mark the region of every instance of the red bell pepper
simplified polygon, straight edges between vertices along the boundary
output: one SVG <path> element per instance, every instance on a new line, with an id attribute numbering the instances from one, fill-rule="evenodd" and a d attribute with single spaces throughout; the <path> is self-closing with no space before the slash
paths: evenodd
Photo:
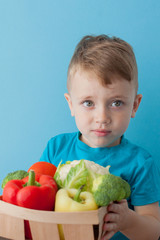
<path id="1" fill-rule="evenodd" d="M 10 180 L 5 186 L 3 190 L 2 200 L 9 203 L 23 207 L 28 208 L 40 210 L 54 210 L 55 200 L 55 196 L 58 189 L 57 185 L 53 177 L 46 175 L 36 174 L 36 177 L 34 171 L 31 170 L 29 173 L 29 176 L 21 180 Z"/>

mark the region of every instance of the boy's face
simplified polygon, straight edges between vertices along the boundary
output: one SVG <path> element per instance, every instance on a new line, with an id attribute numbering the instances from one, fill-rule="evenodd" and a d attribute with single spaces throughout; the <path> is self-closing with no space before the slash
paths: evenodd
<path id="1" fill-rule="evenodd" d="M 71 115 L 75 117 L 77 127 L 81 133 L 81 141 L 94 148 L 99 147 L 108 147 L 115 146 L 120 144 L 120 139 L 126 130 L 129 124 L 131 117 L 134 117 L 137 110 L 142 97 L 141 95 L 136 95 L 135 88 L 135 84 L 122 79 L 119 80 L 115 78 L 112 84 L 104 86 L 102 85 L 95 74 L 95 73 L 88 71 L 89 72 L 78 69 L 80 70 L 76 71 L 71 82 L 70 94 L 65 94 L 66 99 L 68 102 L 71 111 Z"/>

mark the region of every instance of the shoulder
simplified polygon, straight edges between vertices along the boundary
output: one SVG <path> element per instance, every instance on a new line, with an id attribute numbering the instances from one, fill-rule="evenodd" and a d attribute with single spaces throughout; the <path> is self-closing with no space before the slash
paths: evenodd
<path id="1" fill-rule="evenodd" d="M 48 145 L 55 145 L 66 144 L 71 142 L 75 139 L 77 139 L 77 137 L 78 133 L 76 132 L 72 132 L 74 133 L 64 133 L 57 135 L 53 137 L 48 141 Z"/>
<path id="2" fill-rule="evenodd" d="M 131 201 L 132 205 L 137 206 L 145 205 L 148 204 L 159 201 L 160 197 L 160 192 L 159 188 L 160 180 L 160 174 L 159 169 L 156 165 L 156 161 L 148 151 L 142 147 L 130 142 L 130 141 L 126 139 L 125 141 L 126 141 L 125 145 L 128 153 L 127 164 L 127 171 L 126 173 L 127 179 L 131 187 Z"/>
<path id="3" fill-rule="evenodd" d="M 122 165 L 121 169 L 125 171 L 122 174 L 124 178 L 125 178 L 132 184 L 137 180 L 147 174 L 151 169 L 155 169 L 155 162 L 150 153 L 144 148 L 132 142 L 125 138 L 124 138 L 122 142 L 122 146 L 121 146 L 119 154 L 122 157 L 120 157 Z"/>
<path id="4" fill-rule="evenodd" d="M 137 159 L 136 160 L 141 162 L 146 161 L 150 159 L 151 161 L 152 157 L 152 156 L 149 151 L 148 151 L 144 148 L 135 144 L 128 140 L 129 139 L 124 138 L 122 144 L 125 147 L 123 148 L 124 154 L 128 154 L 131 158 Z"/>

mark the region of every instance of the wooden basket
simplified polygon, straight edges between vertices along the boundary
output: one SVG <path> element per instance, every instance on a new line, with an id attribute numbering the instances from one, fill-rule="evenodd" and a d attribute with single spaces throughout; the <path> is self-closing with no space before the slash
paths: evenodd
<path id="1" fill-rule="evenodd" d="M 104 216 L 106 212 L 106 207 L 102 207 L 97 210 L 81 212 L 64 212 L 44 211 L 34 210 L 21 207 L 17 206 L 4 202 L 0 199 L 0 237 L 17 240 L 25 240 L 24 220 L 29 220 L 32 236 L 33 240 L 60 240 L 58 228 L 58 224 L 62 224 L 65 240 L 85 240 L 83 239 L 91 240 L 95 240 L 100 239 L 103 220 Z M 95 234 L 95 229 L 98 229 L 98 234 Z"/>

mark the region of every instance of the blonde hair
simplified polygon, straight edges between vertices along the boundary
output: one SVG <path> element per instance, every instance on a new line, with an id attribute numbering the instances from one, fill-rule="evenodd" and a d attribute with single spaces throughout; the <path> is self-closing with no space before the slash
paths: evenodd
<path id="1" fill-rule="evenodd" d="M 68 90 L 70 87 L 70 82 L 73 77 L 74 73 L 79 67 L 83 70 L 88 71 L 93 71 L 98 77 L 103 85 L 110 84 L 112 83 L 114 76 L 119 76 L 127 81 L 135 81 L 137 90 L 138 88 L 138 74 L 137 65 L 134 53 L 132 48 L 130 44 L 119 38 L 115 37 L 110 37 L 106 35 L 92 36 L 87 36 L 83 37 L 76 47 L 68 68 L 68 77 L 67 84 Z"/>

